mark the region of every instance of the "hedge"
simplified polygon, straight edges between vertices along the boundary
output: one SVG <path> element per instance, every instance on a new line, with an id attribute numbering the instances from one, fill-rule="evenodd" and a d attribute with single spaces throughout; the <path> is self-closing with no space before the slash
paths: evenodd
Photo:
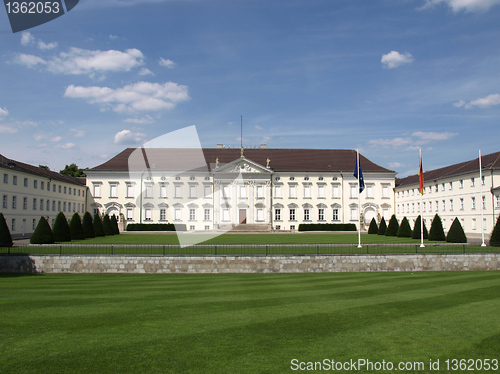
<path id="1" fill-rule="evenodd" d="M 419 215 L 416 220 L 415 223 L 412 236 L 413 239 L 421 239 L 421 216 Z M 426 227 L 425 220 L 424 222 L 423 237 L 424 239 L 428 239 L 428 231 Z"/>
<path id="2" fill-rule="evenodd" d="M 446 242 L 453 243 L 467 243 L 467 238 L 464 232 L 463 228 L 458 219 L 459 218 L 455 218 L 446 237 Z"/>
<path id="3" fill-rule="evenodd" d="M 71 241 L 71 233 L 67 218 L 66 217 L 63 212 L 59 212 L 57 216 L 56 217 L 55 222 L 52 229 L 53 234 L 56 242 L 64 242 Z"/>
<path id="4" fill-rule="evenodd" d="M 490 243 L 488 243 L 492 246 L 495 246 L 500 247 L 500 215 L 497 220 L 496 224 L 492 232 L 490 239 Z"/>
<path id="5" fill-rule="evenodd" d="M 105 236 L 105 234 L 101 218 L 100 218 L 99 214 L 96 214 L 94 215 L 93 226 L 95 237 L 98 237 Z"/>
<path id="6" fill-rule="evenodd" d="M 385 235 L 387 229 L 387 225 L 384 216 L 381 220 L 378 231 L 377 235 Z"/>
<path id="7" fill-rule="evenodd" d="M 54 244 L 55 240 L 53 233 L 46 219 L 42 216 L 39 221 L 37 226 L 33 234 L 30 239 L 30 244 Z"/>
<path id="8" fill-rule="evenodd" d="M 407 237 L 411 238 L 412 236 L 412 230 L 407 218 L 405 217 L 404 217 L 399 227 L 397 234 L 398 237 Z"/>
<path id="9" fill-rule="evenodd" d="M 159 223 L 129 223 L 126 228 L 127 231 L 186 231 L 186 224 Z"/>
<path id="10" fill-rule="evenodd" d="M 299 224 L 298 231 L 357 231 L 357 226 L 353 223 L 332 223 L 316 224 Z"/>
<path id="11" fill-rule="evenodd" d="M 87 211 L 84 215 L 82 225 L 85 238 L 94 238 L 95 236 L 93 227 L 93 223 L 91 214 Z"/>
<path id="12" fill-rule="evenodd" d="M 368 234 L 378 234 L 378 229 L 379 231 L 375 218 L 371 218 L 373 219 L 371 220 L 368 232 Z"/>
<path id="13" fill-rule="evenodd" d="M 69 225 L 70 229 L 71 237 L 72 240 L 80 240 L 85 239 L 85 237 L 82 225 L 81 219 L 78 213 L 74 213 L 71 220 Z"/>
<path id="14" fill-rule="evenodd" d="M 118 223 L 117 219 L 115 215 L 112 215 L 110 219 L 113 231 L 113 234 L 116 235 L 120 234 L 119 227 L 118 228 Z"/>
<path id="15" fill-rule="evenodd" d="M 446 239 L 443 228 L 442 223 L 440 216 L 436 214 L 433 219 L 431 226 L 431 228 L 429 234 L 429 240 L 432 241 L 445 241 Z"/>
<path id="16" fill-rule="evenodd" d="M 9 247 L 13 246 L 13 243 L 9 228 L 4 217 L 2 213 L 0 213 L 0 247 Z"/>
<path id="17" fill-rule="evenodd" d="M 102 224 L 105 236 L 109 236 L 114 235 L 114 233 L 110 218 L 108 214 L 105 214 L 103 220 L 102 219 Z"/>
<path id="18" fill-rule="evenodd" d="M 386 236 L 397 236 L 397 235 L 399 228 L 399 224 L 395 215 L 392 215 L 391 220 L 390 218 L 389 224 L 385 233 Z"/>

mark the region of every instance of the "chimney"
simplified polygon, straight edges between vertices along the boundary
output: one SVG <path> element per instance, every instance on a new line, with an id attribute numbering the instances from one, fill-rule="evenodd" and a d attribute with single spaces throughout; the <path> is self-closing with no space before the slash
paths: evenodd
<path id="1" fill-rule="evenodd" d="M 217 149 L 222 149 L 223 148 L 223 144 L 217 144 Z"/>
<path id="2" fill-rule="evenodd" d="M 261 144 L 260 147 L 260 149 L 267 149 L 267 144 Z"/>

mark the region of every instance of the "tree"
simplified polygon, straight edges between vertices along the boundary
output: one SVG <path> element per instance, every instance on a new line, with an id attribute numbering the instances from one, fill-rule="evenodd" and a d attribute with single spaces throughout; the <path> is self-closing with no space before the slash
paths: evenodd
<path id="1" fill-rule="evenodd" d="M 434 241 L 445 241 L 446 238 L 444 232 L 441 219 L 439 215 L 437 214 L 436 214 L 433 219 L 431 226 L 431 228 L 429 234 L 429 240 Z"/>
<path id="2" fill-rule="evenodd" d="M 389 224 L 386 231 L 385 235 L 388 236 L 397 236 L 398 231 L 399 227 L 399 224 L 395 215 L 392 215 L 391 220 L 390 218 Z"/>
<path id="3" fill-rule="evenodd" d="M 1 212 L 0 214 L 0 247 L 12 247 L 13 243 L 10 231 L 6 222 L 5 218 Z"/>
<path id="4" fill-rule="evenodd" d="M 108 214 L 106 214 L 103 219 L 102 224 L 104 230 L 104 234 L 107 235 L 114 235 L 112 226 L 111 221 Z"/>
<path id="5" fill-rule="evenodd" d="M 84 214 L 82 226 L 85 238 L 93 238 L 95 237 L 92 218 L 91 213 L 87 212 Z"/>
<path id="6" fill-rule="evenodd" d="M 102 221 L 99 215 L 100 214 L 95 214 L 94 217 L 93 224 L 93 228 L 95 236 L 96 237 L 105 236 L 105 233 L 103 227 Z"/>
<path id="7" fill-rule="evenodd" d="M 73 164 L 67 165 L 66 164 L 64 169 L 59 172 L 63 174 L 74 177 L 86 177 L 85 171 L 89 169 L 88 168 L 82 169 L 78 168 L 78 167 L 75 163 L 71 163 Z"/>
<path id="8" fill-rule="evenodd" d="M 398 237 L 407 237 L 411 238 L 412 236 L 412 230 L 407 218 L 405 217 L 404 217 L 399 227 L 397 234 Z"/>
<path id="9" fill-rule="evenodd" d="M 455 218 L 446 237 L 446 242 L 455 243 L 467 243 L 467 238 L 464 232 L 463 228 L 458 219 L 459 218 Z"/>
<path id="10" fill-rule="evenodd" d="M 378 232 L 378 227 L 375 218 L 372 218 L 371 222 L 369 227 L 368 234 L 377 234 Z"/>
<path id="11" fill-rule="evenodd" d="M 54 244 L 55 240 L 53 233 L 46 219 L 42 216 L 38 223 L 38 224 L 33 234 L 30 239 L 30 244 Z"/>
<path id="12" fill-rule="evenodd" d="M 494 246 L 500 247 L 500 214 L 490 237 L 489 245 Z"/>
<path id="13" fill-rule="evenodd" d="M 67 219 L 62 211 L 57 214 L 53 228 L 53 232 L 54 238 L 56 242 L 62 242 L 71 241 L 71 233 L 69 225 Z"/>
<path id="14" fill-rule="evenodd" d="M 385 221 L 385 218 L 383 217 L 380 223 L 378 231 L 378 235 L 385 235 L 387 229 L 387 225 Z"/>
<path id="15" fill-rule="evenodd" d="M 113 230 L 113 234 L 116 235 L 120 234 L 119 227 L 118 228 L 118 223 L 117 219 L 115 215 L 112 215 L 111 218 L 111 223 Z"/>
<path id="16" fill-rule="evenodd" d="M 80 216 L 78 213 L 74 213 L 71 220 L 69 225 L 70 229 L 71 237 L 72 240 L 80 240 L 85 239 L 85 237 L 81 220 Z"/>
<path id="17" fill-rule="evenodd" d="M 412 236 L 413 239 L 420 239 L 421 237 L 421 216 L 419 215 L 416 220 L 415 223 Z M 428 231 L 424 221 L 423 235 L 424 239 L 428 239 Z"/>

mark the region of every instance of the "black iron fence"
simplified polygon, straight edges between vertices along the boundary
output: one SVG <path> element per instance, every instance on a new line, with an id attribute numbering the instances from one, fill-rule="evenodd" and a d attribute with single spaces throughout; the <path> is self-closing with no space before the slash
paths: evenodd
<path id="1" fill-rule="evenodd" d="M 465 244 L 432 243 L 420 248 L 420 244 L 364 244 L 360 247 L 356 244 L 216 244 L 212 245 L 198 244 L 185 247 L 173 244 L 161 245 L 117 244 L 112 245 L 98 244 L 75 244 L 23 245 L 11 247 L 0 247 L 0 255 L 130 255 L 136 256 L 145 255 L 159 256 L 182 255 L 196 256 L 213 255 L 259 255 L 263 256 L 280 255 L 325 255 L 400 254 L 473 253 L 500 253 L 500 247 Z"/>

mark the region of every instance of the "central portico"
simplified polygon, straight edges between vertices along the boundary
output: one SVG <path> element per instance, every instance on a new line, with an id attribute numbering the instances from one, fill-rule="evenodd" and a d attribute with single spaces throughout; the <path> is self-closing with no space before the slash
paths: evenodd
<path id="1" fill-rule="evenodd" d="M 217 162 L 213 172 L 213 178 L 215 186 L 214 191 L 214 223 L 219 227 L 228 225 L 251 224 L 260 224 L 267 225 L 271 224 L 271 214 L 272 200 L 271 187 L 273 171 L 267 167 L 251 160 L 243 156 L 231 162 L 219 166 Z"/>

